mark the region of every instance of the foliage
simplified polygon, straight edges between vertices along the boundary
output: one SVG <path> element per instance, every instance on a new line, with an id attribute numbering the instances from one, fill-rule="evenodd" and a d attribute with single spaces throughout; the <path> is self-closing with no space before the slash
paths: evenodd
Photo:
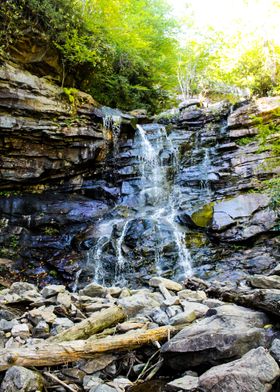
<path id="1" fill-rule="evenodd" d="M 48 44 L 56 47 L 60 54 L 64 72 L 61 76 L 62 82 L 71 87 L 82 89 L 90 93 L 103 104 L 128 109 L 143 106 L 154 112 L 157 106 L 164 106 L 168 97 L 166 91 L 175 85 L 176 41 L 173 33 L 176 26 L 174 21 L 169 15 L 169 10 L 164 0 L 90 0 L 2 0 L 0 11 L 0 20 L 2 28 L 0 34 L 0 55 L 9 54 L 20 42 L 21 37 L 32 33 L 36 36 L 43 37 Z"/>
<path id="2" fill-rule="evenodd" d="M 280 123 L 278 123 L 280 116 L 280 111 L 276 109 L 273 113 L 274 120 L 267 122 L 261 117 L 255 117 L 255 121 L 257 122 L 258 133 L 257 137 L 260 143 L 260 151 L 271 151 L 272 158 L 269 162 L 269 167 L 265 167 L 265 169 L 274 169 L 279 167 L 280 163 Z M 277 176 L 264 182 L 264 187 L 267 192 L 271 195 L 272 205 L 274 209 L 279 209 L 280 203 L 280 178 L 278 174 Z"/>
<path id="3" fill-rule="evenodd" d="M 254 137 L 243 137 L 239 139 L 236 142 L 237 145 L 241 146 L 245 146 L 255 141 L 257 139 Z"/>
<path id="4" fill-rule="evenodd" d="M 45 227 L 43 231 L 44 231 L 44 234 L 50 236 L 54 236 L 58 234 L 59 234 L 59 230 L 56 228 L 49 226 L 50 227 Z"/>
<path id="5" fill-rule="evenodd" d="M 181 92 L 184 97 L 194 96 L 199 93 L 212 97 L 213 95 L 219 98 L 225 94 L 232 93 L 237 96 L 248 97 L 252 95 L 258 96 L 275 95 L 280 94 L 280 42 L 278 37 L 280 9 L 279 4 L 270 2 L 270 7 L 266 7 L 269 13 L 273 16 L 273 20 L 265 19 L 265 14 L 261 25 L 252 19 L 249 22 L 245 15 L 249 10 L 254 11 L 258 8 L 258 4 L 244 0 L 243 5 L 244 15 L 240 14 L 238 19 L 232 21 L 232 25 L 220 27 L 221 23 L 202 25 L 200 21 L 195 19 L 195 1 L 189 1 L 188 15 L 185 23 L 187 30 L 186 39 L 180 51 L 178 67 L 178 79 Z"/>

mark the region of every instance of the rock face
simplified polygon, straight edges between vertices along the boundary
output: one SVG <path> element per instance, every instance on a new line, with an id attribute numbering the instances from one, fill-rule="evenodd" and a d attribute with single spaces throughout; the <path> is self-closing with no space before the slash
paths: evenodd
<path id="1" fill-rule="evenodd" d="M 89 96 L 78 91 L 64 90 L 42 77 L 35 76 L 11 64 L 1 64 L 0 71 L 0 258 L 12 261 L 0 265 L 1 274 L 7 276 L 11 269 L 18 273 L 18 278 L 23 274 L 44 284 L 66 282 L 73 287 L 82 286 L 93 280 L 110 285 L 129 283 L 135 287 L 148 283 L 151 277 L 160 273 L 166 278 L 175 277 L 179 281 L 191 272 L 208 279 L 235 280 L 242 279 L 246 273 L 262 274 L 276 265 L 279 254 L 279 239 L 276 235 L 277 219 L 276 212 L 271 210 L 268 195 L 250 192 L 258 189 L 258 183 L 275 175 L 278 168 L 263 169 L 263 165 L 270 160 L 270 151 L 260 152 L 256 138 L 258 130 L 252 117 L 259 116 L 266 121 L 276 121 L 276 110 L 280 107 L 279 98 L 264 98 L 237 108 L 230 114 L 230 104 L 223 102 L 205 107 L 198 101 L 186 103 L 179 109 L 157 120 L 168 125 L 168 129 L 160 124 L 148 124 L 135 128 L 137 118 L 142 122 L 146 114 L 138 111 L 127 115 L 115 109 L 101 107 Z M 252 142 L 244 145 L 238 141 L 244 137 L 252 137 Z"/>
<path id="2" fill-rule="evenodd" d="M 172 368 L 179 370 L 183 370 L 201 365 L 212 366 L 227 360 L 238 358 L 251 349 L 259 346 L 266 345 L 265 332 L 263 328 L 268 322 L 268 320 L 264 313 L 252 311 L 235 305 L 225 305 L 208 311 L 209 316 L 198 322 L 187 327 L 180 332 L 162 347 L 162 353 Z"/>
<path id="3" fill-rule="evenodd" d="M 100 124 L 94 122 L 94 110 L 97 105 L 91 97 L 85 94 L 77 95 L 76 100 L 78 104 L 75 117 L 70 115 L 74 109 L 65 96 L 63 100 L 63 90 L 45 79 L 37 77 L 27 72 L 5 63 L 0 68 L 0 98 L 1 118 L 0 122 L 1 136 L 0 142 L 1 164 L 0 170 L 1 186 L 14 186 L 18 183 L 25 184 L 29 183 L 33 184 L 65 178 L 65 176 L 76 176 L 83 166 L 103 155 L 106 148 L 106 141 Z"/>

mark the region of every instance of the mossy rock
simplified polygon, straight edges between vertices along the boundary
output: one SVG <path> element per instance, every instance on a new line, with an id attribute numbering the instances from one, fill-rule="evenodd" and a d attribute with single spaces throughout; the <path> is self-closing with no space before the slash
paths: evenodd
<path id="1" fill-rule="evenodd" d="M 204 205 L 202 208 L 195 212 L 191 215 L 191 218 L 194 224 L 199 227 L 206 228 L 210 226 L 212 221 L 213 215 L 213 209 L 214 203 L 211 203 Z"/>
<path id="2" fill-rule="evenodd" d="M 207 245 L 208 241 L 208 239 L 204 233 L 201 233 L 196 232 L 192 233 L 188 233 L 186 236 L 186 240 L 185 242 L 187 247 L 190 248 L 202 248 L 202 247 Z"/>

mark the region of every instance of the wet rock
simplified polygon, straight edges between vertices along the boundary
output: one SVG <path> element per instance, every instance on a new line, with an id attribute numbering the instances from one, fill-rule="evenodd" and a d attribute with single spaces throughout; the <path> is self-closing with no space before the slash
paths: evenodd
<path id="1" fill-rule="evenodd" d="M 269 322 L 267 316 L 263 313 L 254 311 L 235 305 L 226 305 L 213 309 L 209 310 L 209 316 L 185 328 L 162 347 L 162 353 L 171 367 L 175 369 L 186 370 L 187 365 L 193 367 L 204 364 L 211 365 L 215 365 L 225 360 L 238 358 L 251 349 L 262 345 L 266 345 L 266 333 L 263 327 Z"/>
<path id="2" fill-rule="evenodd" d="M 177 292 L 182 290 L 183 289 L 182 285 L 178 283 L 168 279 L 160 277 L 152 277 L 154 278 L 150 279 L 149 284 L 152 287 L 159 287 L 159 285 L 163 285 L 166 289 Z"/>
<path id="3" fill-rule="evenodd" d="M 183 377 L 175 380 L 167 384 L 165 390 L 168 392 L 196 392 L 198 387 L 198 377 L 194 377 L 189 375 L 187 375 Z"/>
<path id="4" fill-rule="evenodd" d="M 233 219 L 244 217 L 247 217 L 251 215 L 257 210 L 261 208 L 266 207 L 269 203 L 269 196 L 262 194 L 249 194 L 245 195 L 241 195 L 236 197 L 229 200 L 223 201 L 218 203 L 214 206 L 214 220 L 218 225 L 218 217 L 215 216 L 218 213 L 222 213 L 226 214 Z"/>
<path id="5" fill-rule="evenodd" d="M 275 361 L 263 347 L 259 347 L 250 351 L 238 360 L 214 367 L 202 375 L 199 379 L 199 387 L 205 391 L 218 392 L 235 392 L 238 390 L 252 392 L 260 392 L 269 391 L 272 385 L 280 375 L 279 368 Z"/>
<path id="6" fill-rule="evenodd" d="M 25 392 L 35 392 L 43 390 L 43 380 L 40 374 L 20 366 L 13 366 L 6 372 L 5 376 L 0 388 L 0 392 L 14 392 L 18 391 Z"/>
<path id="7" fill-rule="evenodd" d="M 248 194 L 246 195 L 240 195 L 232 199 L 216 203 L 214 206 L 214 211 L 212 229 L 223 233 L 217 233 L 216 235 L 224 240 L 232 241 L 234 242 L 247 239 L 255 236 L 258 234 L 268 231 L 274 227 L 276 223 L 276 216 L 275 212 L 266 207 L 269 205 L 269 196 L 262 194 Z"/>

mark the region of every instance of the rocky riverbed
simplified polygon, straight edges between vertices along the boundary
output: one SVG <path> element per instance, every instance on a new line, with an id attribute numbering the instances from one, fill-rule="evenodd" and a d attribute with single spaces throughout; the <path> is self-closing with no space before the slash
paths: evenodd
<path id="1" fill-rule="evenodd" d="M 1 392 L 28 391 L 88 391 L 92 392 L 157 391 L 173 392 L 178 391 L 231 392 L 242 391 L 251 392 L 280 391 L 277 382 L 280 372 L 280 342 L 278 329 L 280 290 L 280 280 L 279 269 L 275 269 L 270 275 L 249 277 L 246 285 L 240 287 L 236 285 L 229 286 L 218 282 L 210 284 L 197 278 L 187 279 L 183 284 L 160 277 L 150 278 L 148 289 L 130 290 L 125 287 L 104 287 L 93 282 L 76 293 L 70 292 L 62 285 L 49 285 L 40 290 L 35 285 L 24 282 L 16 282 L 0 292 L 0 349 Z"/>

